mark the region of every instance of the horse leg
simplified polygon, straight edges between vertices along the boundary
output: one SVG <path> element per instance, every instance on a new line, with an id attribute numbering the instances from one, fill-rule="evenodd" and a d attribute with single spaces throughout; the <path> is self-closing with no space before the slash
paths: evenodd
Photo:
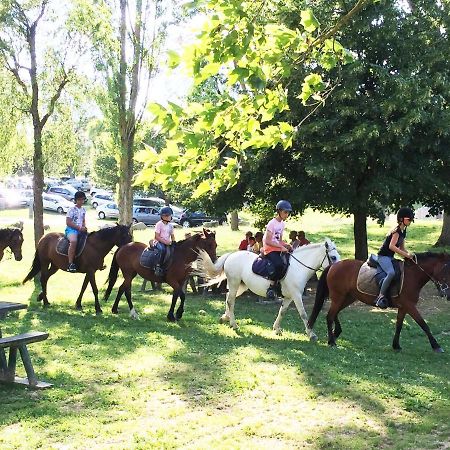
<path id="1" fill-rule="evenodd" d="M 180 287 L 180 304 L 176 312 L 176 314 L 175 316 L 177 320 L 180 320 L 182 318 L 184 311 L 185 296 L 185 292 L 187 285 L 187 281 L 186 279 L 186 283 L 182 284 L 184 285 Z"/>
<path id="2" fill-rule="evenodd" d="M 399 343 L 400 334 L 402 329 L 404 318 L 406 314 L 406 312 L 403 307 L 399 307 L 398 310 L 397 314 L 396 327 L 395 334 L 393 340 L 392 346 L 394 350 L 399 351 L 401 350 L 401 347 Z"/>
<path id="3" fill-rule="evenodd" d="M 428 337 L 430 344 L 433 350 L 437 353 L 442 353 L 443 350 L 438 343 L 432 334 L 428 325 L 422 317 L 417 308 L 414 304 L 407 304 L 409 305 L 404 305 L 407 313 L 411 316 L 422 329 Z"/>
<path id="4" fill-rule="evenodd" d="M 175 286 L 173 292 L 171 305 L 169 311 L 167 315 L 167 320 L 171 322 L 176 322 L 176 318 L 174 314 L 175 307 L 177 300 L 179 296 L 180 289 L 179 286 Z"/>
<path id="5" fill-rule="evenodd" d="M 226 297 L 226 310 L 224 315 L 221 319 L 223 322 L 224 316 L 228 318 L 230 326 L 235 330 L 237 330 L 238 326 L 235 319 L 234 310 L 235 303 L 236 299 L 236 295 L 239 287 L 239 283 L 237 286 L 232 286 L 230 282 L 229 291 Z"/>
<path id="6" fill-rule="evenodd" d="M 340 335 L 342 331 L 342 328 L 339 320 L 337 314 L 334 321 L 334 335 L 336 340 Z"/>
<path id="7" fill-rule="evenodd" d="M 130 285 L 127 286 L 124 291 L 130 311 L 130 317 L 134 320 L 138 320 L 139 318 L 139 316 L 136 310 L 135 309 L 131 299 L 131 282 Z"/>
<path id="8" fill-rule="evenodd" d="M 41 292 L 38 296 L 38 301 L 42 301 L 43 299 L 43 306 L 46 307 L 50 304 L 47 297 L 47 285 L 49 277 L 57 271 L 58 269 L 55 270 L 55 266 L 51 265 L 49 270 L 48 264 L 47 266 L 42 265 L 41 270 L 40 282 L 42 291 Z"/>
<path id="9" fill-rule="evenodd" d="M 82 309 L 82 307 L 81 303 L 83 295 L 86 289 L 89 282 L 89 280 L 87 274 L 86 274 L 85 278 L 84 278 L 81 290 L 78 297 L 76 301 L 75 308 L 76 309 L 81 311 Z"/>
<path id="10" fill-rule="evenodd" d="M 118 305 L 121 298 L 123 294 L 126 290 L 127 288 L 131 289 L 131 284 L 133 277 L 130 273 L 124 273 L 122 269 L 122 271 L 124 278 L 124 279 L 123 283 L 119 287 L 117 295 L 111 310 L 113 314 L 118 314 Z M 131 290 L 129 299 L 127 298 L 128 303 L 130 307 L 130 312 L 132 308 L 133 309 L 134 309 L 133 305 L 131 301 Z"/>
<path id="11" fill-rule="evenodd" d="M 333 331 L 333 324 L 336 321 L 338 312 L 340 311 L 340 307 L 334 302 L 332 302 L 326 318 L 327 323 L 328 337 L 328 345 L 332 346 L 336 346 L 336 337 Z M 343 330 L 339 330 L 339 334 L 341 331 Z"/>
<path id="12" fill-rule="evenodd" d="M 95 276 L 95 272 L 93 271 L 89 271 L 86 275 L 91 285 L 95 300 L 95 307 L 96 315 L 102 314 L 102 310 L 99 302 L 98 293 L 98 289 L 96 283 Z"/>
<path id="13" fill-rule="evenodd" d="M 301 295 L 297 294 L 295 294 L 293 298 L 296 307 L 305 326 L 305 331 L 311 342 L 314 342 L 318 340 L 317 336 L 314 332 L 309 326 L 308 321 L 308 317 L 303 304 L 302 297 Z"/>
<path id="14" fill-rule="evenodd" d="M 285 314 L 288 309 L 288 308 L 292 301 L 292 299 L 285 297 L 287 298 L 284 298 L 276 319 L 273 325 L 273 329 L 277 335 L 281 335 L 282 334 L 282 330 L 280 326 L 281 325 L 281 321 Z"/>

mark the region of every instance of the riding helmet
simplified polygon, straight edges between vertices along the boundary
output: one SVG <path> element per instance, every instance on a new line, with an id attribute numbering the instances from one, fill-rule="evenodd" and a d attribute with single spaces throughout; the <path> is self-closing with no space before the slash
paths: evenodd
<path id="1" fill-rule="evenodd" d="M 414 212 L 411 208 L 407 207 L 403 207 L 399 209 L 397 213 L 397 221 L 399 222 L 406 218 L 409 218 L 412 222 L 414 219 Z"/>
<path id="2" fill-rule="evenodd" d="M 288 201 L 284 200 L 280 200 L 276 205 L 276 209 L 277 211 L 282 210 L 289 212 L 292 212 L 292 207 L 290 203 Z"/>
<path id="3" fill-rule="evenodd" d="M 75 201 L 80 198 L 81 199 L 86 199 L 86 194 L 82 191 L 77 191 L 74 196 Z"/>
<path id="4" fill-rule="evenodd" d="M 167 215 L 173 216 L 173 211 L 170 207 L 166 206 L 164 207 L 162 207 L 160 211 L 160 216 Z"/>

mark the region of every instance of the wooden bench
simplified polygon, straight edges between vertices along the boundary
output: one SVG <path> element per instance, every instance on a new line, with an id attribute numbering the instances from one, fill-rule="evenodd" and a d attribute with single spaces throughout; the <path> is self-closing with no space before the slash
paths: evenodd
<path id="1" fill-rule="evenodd" d="M 11 383 L 15 383 L 24 384 L 30 387 L 37 388 L 43 388 L 50 387 L 51 384 L 39 381 L 37 379 L 32 365 L 30 356 L 28 352 L 27 345 L 33 343 L 42 341 L 48 338 L 48 333 L 42 332 L 29 332 L 18 335 L 0 338 L 0 381 Z M 22 378 L 15 376 L 17 356 L 17 350 L 19 350 L 22 361 L 27 374 L 27 378 Z M 7 363 L 4 349 L 9 347 L 9 357 Z"/>

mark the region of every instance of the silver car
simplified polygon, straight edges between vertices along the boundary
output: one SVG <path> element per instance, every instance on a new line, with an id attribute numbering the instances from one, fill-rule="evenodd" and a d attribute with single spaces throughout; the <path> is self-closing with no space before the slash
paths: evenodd
<path id="1" fill-rule="evenodd" d="M 133 223 L 141 222 L 147 225 L 155 225 L 160 219 L 159 208 L 150 207 L 146 206 L 133 206 Z"/>
<path id="2" fill-rule="evenodd" d="M 110 218 L 114 219 L 119 217 L 119 210 L 117 204 L 113 203 L 108 203 L 104 204 L 98 205 L 97 210 L 97 214 L 99 219 L 105 219 Z"/>

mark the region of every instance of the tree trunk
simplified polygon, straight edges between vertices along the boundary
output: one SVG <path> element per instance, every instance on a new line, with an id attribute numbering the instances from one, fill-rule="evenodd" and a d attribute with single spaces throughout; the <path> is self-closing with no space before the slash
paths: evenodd
<path id="1" fill-rule="evenodd" d="M 436 246 L 450 246 L 450 214 L 447 214 L 444 210 L 443 219 L 443 223 L 440 237 L 439 238 L 435 245 Z"/>
<path id="2" fill-rule="evenodd" d="M 133 190 L 131 182 L 133 175 L 133 157 L 134 135 L 127 139 L 122 139 L 122 145 L 120 163 L 120 170 L 118 194 L 120 207 L 119 223 L 123 225 L 130 225 L 132 221 Z"/>
<path id="3" fill-rule="evenodd" d="M 33 164 L 34 168 L 33 183 L 33 189 L 34 199 L 33 203 L 34 221 L 34 234 L 35 244 L 36 248 L 40 238 L 44 235 L 43 212 L 43 198 L 42 198 L 44 183 L 44 175 L 42 153 L 42 129 L 38 124 L 34 124 L 34 147 Z"/>
<path id="4" fill-rule="evenodd" d="M 238 231 L 239 229 L 238 211 L 237 210 L 233 210 L 230 214 L 230 222 L 231 230 L 234 231 Z"/>
<path id="5" fill-rule="evenodd" d="M 367 259 L 368 255 L 367 232 L 367 226 L 366 222 L 367 216 L 365 211 L 356 211 L 354 214 L 354 230 L 355 252 L 355 258 L 363 261 Z"/>

